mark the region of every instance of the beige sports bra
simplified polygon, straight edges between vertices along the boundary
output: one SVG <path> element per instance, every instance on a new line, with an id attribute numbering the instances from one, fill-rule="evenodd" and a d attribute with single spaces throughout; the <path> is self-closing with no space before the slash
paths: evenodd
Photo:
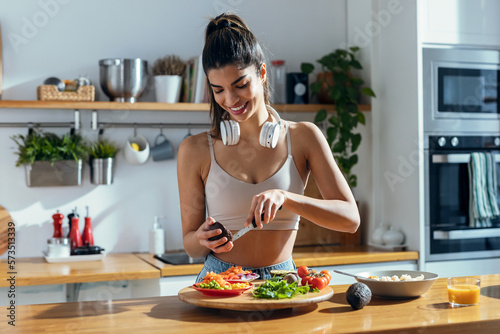
<path id="1" fill-rule="evenodd" d="M 295 165 L 291 151 L 291 143 L 288 128 L 288 123 L 285 122 L 288 155 L 286 161 L 278 171 L 266 180 L 256 184 L 249 183 L 236 179 L 220 167 L 216 161 L 213 148 L 211 135 L 207 132 L 211 159 L 211 164 L 205 187 L 205 197 L 208 215 L 231 230 L 238 230 L 244 227 L 244 224 L 249 212 L 253 196 L 267 190 L 274 189 L 280 189 L 294 193 L 303 194 L 305 186 Z M 298 230 L 300 216 L 286 209 L 278 211 L 274 220 L 268 224 L 264 225 L 263 230 Z"/>

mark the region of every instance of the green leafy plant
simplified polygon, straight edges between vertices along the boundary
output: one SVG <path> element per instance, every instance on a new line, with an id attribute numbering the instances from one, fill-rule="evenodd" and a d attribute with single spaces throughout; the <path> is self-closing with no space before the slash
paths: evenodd
<path id="1" fill-rule="evenodd" d="M 354 132 L 359 124 L 365 125 L 365 118 L 358 105 L 361 94 L 375 97 L 375 93 L 368 87 L 360 87 L 365 83 L 362 79 L 353 75 L 352 70 L 361 70 L 362 67 L 355 54 L 359 51 L 359 47 L 352 47 L 348 50 L 338 49 L 317 60 L 324 72 L 331 73 L 332 80 L 322 79 L 311 84 L 311 91 L 316 94 L 320 93 L 322 89 L 326 89 L 327 95 L 336 106 L 336 112 L 329 116 L 326 110 L 322 109 L 317 112 L 314 122 L 318 124 L 327 120 L 326 136 L 334 157 L 352 189 L 357 185 L 357 176 L 352 173 L 352 167 L 358 163 L 358 155 L 355 153 L 359 147 L 362 138 L 360 133 Z M 310 63 L 301 63 L 302 72 L 308 74 L 313 73 L 315 66 Z"/>
<path id="2" fill-rule="evenodd" d="M 88 147 L 86 141 L 80 134 L 67 134 L 60 136 L 50 132 L 46 133 L 38 129 L 34 129 L 31 133 L 25 136 L 19 135 L 11 137 L 18 146 L 16 166 L 20 166 L 26 164 L 32 164 L 36 161 L 49 161 L 52 163 L 62 160 L 78 160 L 87 157 Z"/>
<path id="3" fill-rule="evenodd" d="M 106 139 L 100 139 L 90 145 L 89 153 L 91 158 L 99 159 L 114 158 L 119 150 L 119 147 L 114 143 Z"/>

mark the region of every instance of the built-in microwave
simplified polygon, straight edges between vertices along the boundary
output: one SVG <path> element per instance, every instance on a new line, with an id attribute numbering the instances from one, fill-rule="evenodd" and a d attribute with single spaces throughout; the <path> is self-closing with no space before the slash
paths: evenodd
<path id="1" fill-rule="evenodd" d="M 495 132 L 500 130 L 500 87 L 499 83 L 500 59 L 500 51 L 491 49 L 472 49 L 439 46 L 441 47 L 425 47 L 422 54 L 424 131 L 440 133 L 447 132 L 462 132 L 478 131 Z"/>

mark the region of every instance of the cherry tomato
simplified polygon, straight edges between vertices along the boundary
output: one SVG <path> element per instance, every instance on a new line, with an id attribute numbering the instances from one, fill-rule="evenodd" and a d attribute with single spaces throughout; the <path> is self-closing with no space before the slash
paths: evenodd
<path id="1" fill-rule="evenodd" d="M 307 266 L 303 265 L 304 266 L 300 266 L 297 270 L 297 273 L 300 278 L 302 278 L 306 277 L 309 273 L 309 268 Z"/>
<path id="2" fill-rule="evenodd" d="M 304 287 L 307 283 L 311 288 L 313 286 L 313 282 L 314 276 L 307 276 L 302 279 L 301 283 Z"/>
<path id="3" fill-rule="evenodd" d="M 313 275 L 311 284 L 313 288 L 318 288 L 320 291 L 328 285 L 328 281 L 326 276 L 314 276 Z"/>
<path id="4" fill-rule="evenodd" d="M 297 273 L 301 279 L 301 283 L 303 286 L 307 284 L 312 288 L 317 288 L 320 290 L 326 287 L 329 283 L 331 279 L 331 275 L 329 271 L 324 270 L 319 273 L 311 269 L 306 266 L 299 266 Z"/>
<path id="5" fill-rule="evenodd" d="M 329 283 L 331 279 L 331 275 L 329 271 L 327 270 L 323 270 L 319 273 L 322 274 L 326 277 L 327 277 L 328 281 L 328 283 Z"/>

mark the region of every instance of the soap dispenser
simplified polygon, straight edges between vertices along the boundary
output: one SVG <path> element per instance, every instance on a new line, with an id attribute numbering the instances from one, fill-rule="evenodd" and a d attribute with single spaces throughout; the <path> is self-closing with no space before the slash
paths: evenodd
<path id="1" fill-rule="evenodd" d="M 158 216 L 154 216 L 154 223 L 152 228 L 149 232 L 149 253 L 154 254 L 163 254 L 165 250 L 165 235 L 164 231 L 161 227 L 158 222 Z"/>

